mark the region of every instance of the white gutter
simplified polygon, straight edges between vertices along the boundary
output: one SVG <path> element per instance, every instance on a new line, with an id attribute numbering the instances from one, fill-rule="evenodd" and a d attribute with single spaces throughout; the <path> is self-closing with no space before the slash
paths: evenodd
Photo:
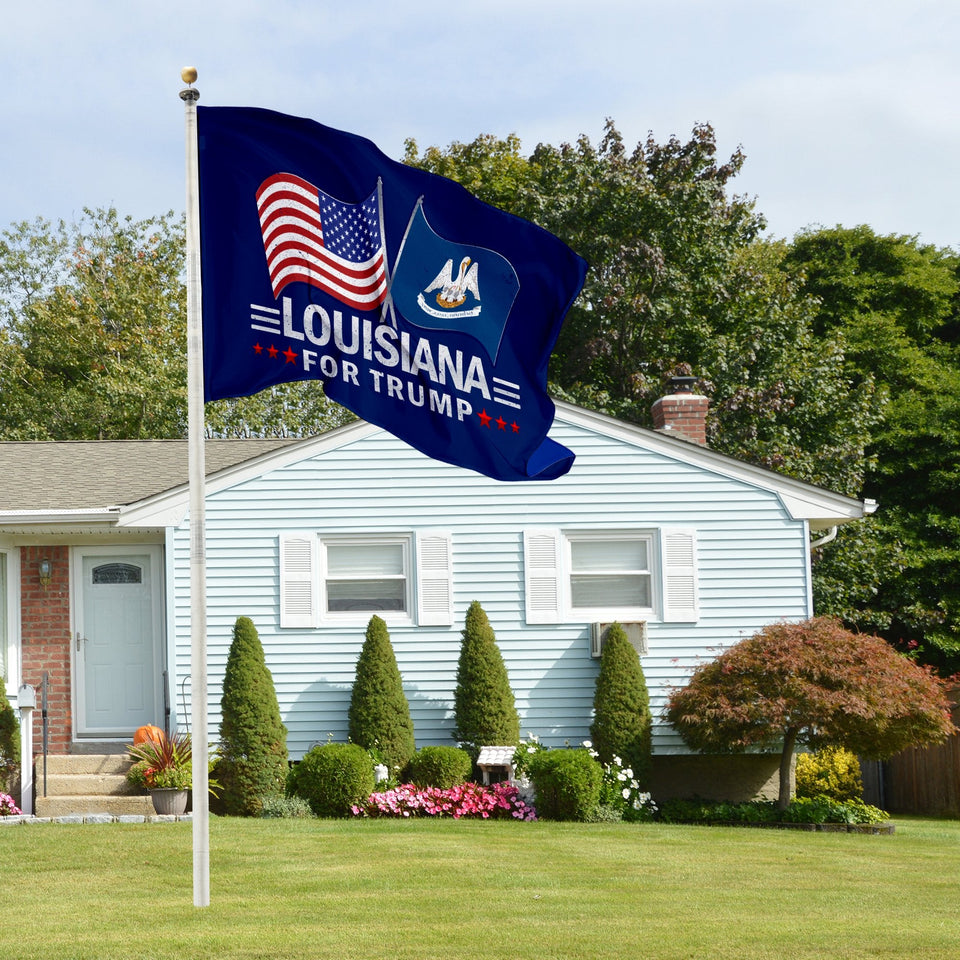
<path id="1" fill-rule="evenodd" d="M 121 507 L 110 507 L 108 508 L 89 508 L 46 510 L 0 510 L 0 526 L 10 523 L 45 524 L 59 524 L 81 522 L 104 522 L 115 523 L 120 519 Z"/>

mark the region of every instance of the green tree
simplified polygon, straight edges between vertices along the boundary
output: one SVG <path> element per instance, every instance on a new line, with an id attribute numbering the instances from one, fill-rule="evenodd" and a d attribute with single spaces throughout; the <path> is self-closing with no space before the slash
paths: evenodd
<path id="1" fill-rule="evenodd" d="M 883 421 L 871 430 L 864 493 L 878 500 L 881 508 L 871 523 L 876 532 L 866 539 L 863 530 L 843 528 L 837 542 L 816 559 L 816 598 L 818 611 L 837 615 L 862 630 L 876 631 L 903 649 L 914 649 L 948 674 L 960 668 L 960 513 L 955 492 L 960 486 L 960 259 L 955 252 L 919 244 L 915 238 L 896 235 L 880 236 L 866 226 L 808 231 L 796 236 L 782 264 L 818 302 L 813 328 L 824 336 L 839 335 L 847 344 L 848 380 L 853 384 L 874 380 L 887 398 Z"/>
<path id="2" fill-rule="evenodd" d="M 27 440 L 176 438 L 186 434 L 186 351 L 183 219 L 172 214 L 136 221 L 111 209 L 88 210 L 77 223 L 19 222 L 0 232 L 0 438 Z M 327 400 L 316 383 L 285 384 L 251 397 L 223 400 L 206 405 L 207 429 L 212 436 L 306 436 L 346 422 L 353 415 Z"/>
<path id="3" fill-rule="evenodd" d="M 403 689 L 402 680 L 386 624 L 383 619 L 375 615 L 370 619 L 365 636 L 365 641 L 358 659 L 348 716 L 349 740 L 367 749 L 378 749 L 393 774 L 404 767 L 415 752 L 414 728 L 410 715 L 409 705 Z"/>
<path id="4" fill-rule="evenodd" d="M 113 209 L 85 212 L 82 220 L 72 227 L 43 221 L 15 224 L 0 241 L 0 290 L 5 321 L 0 340 L 0 417 L 4 437 L 11 439 L 105 439 L 179 436 L 185 430 L 185 301 L 182 281 L 182 223 L 171 214 L 140 221 L 121 219 Z"/>
<path id="5" fill-rule="evenodd" d="M 781 750 L 778 806 L 784 810 L 790 801 L 790 772 L 795 749 L 799 744 L 815 749 L 827 746 L 843 746 L 866 758 L 883 759 L 904 749 L 942 741 L 954 731 L 944 681 L 896 652 L 881 638 L 851 633 L 833 619 L 821 617 L 798 623 L 777 623 L 730 647 L 716 659 L 697 668 L 686 686 L 671 693 L 665 715 L 690 747 L 703 752 L 741 752 L 754 748 Z"/>
<path id="6" fill-rule="evenodd" d="M 239 617 L 235 624 L 224 677 L 221 710 L 219 758 L 215 775 L 221 786 L 221 801 L 226 812 L 235 815 L 259 815 L 264 797 L 284 793 L 288 770 L 287 731 L 282 722 L 272 676 L 266 664 L 262 645 L 254 624 L 248 617 Z"/>
<path id="7" fill-rule="evenodd" d="M 482 745 L 513 745 L 519 741 L 519 719 L 506 668 L 493 631 L 486 614 L 478 601 L 473 601 L 468 609 L 462 634 L 461 650 L 458 663 L 454 696 L 454 717 L 455 725 L 452 735 L 470 754 L 475 762 Z"/>
<path id="8" fill-rule="evenodd" d="M 779 268 L 785 245 L 758 242 L 764 223 L 751 200 L 728 193 L 746 158 L 739 149 L 725 162 L 718 161 L 714 131 L 707 123 L 696 126 L 687 142 L 674 137 L 662 145 L 650 137 L 630 151 L 611 121 L 597 147 L 583 136 L 573 145 L 540 145 L 526 158 L 517 138 L 478 137 L 473 143 L 426 149 L 421 157 L 414 141 L 407 144 L 406 162 L 458 179 L 484 199 L 534 221 L 557 234 L 589 261 L 590 270 L 581 296 L 568 314 L 551 361 L 552 389 L 557 396 L 645 426 L 651 425 L 650 408 L 678 364 L 688 364 L 714 402 L 708 429 L 715 448 L 849 494 L 859 491 L 864 469 L 863 449 L 878 413 L 871 380 L 848 382 L 843 337 L 816 334 L 812 327 L 817 302 Z"/>
<path id="9" fill-rule="evenodd" d="M 594 717 L 590 729 L 592 743 L 602 763 L 610 763 L 616 755 L 630 768 L 643 789 L 648 785 L 651 759 L 651 729 L 652 723 L 647 686 L 638 654 L 619 623 L 615 623 L 608 628 L 604 638 L 599 671 L 596 683 L 594 701 Z"/>

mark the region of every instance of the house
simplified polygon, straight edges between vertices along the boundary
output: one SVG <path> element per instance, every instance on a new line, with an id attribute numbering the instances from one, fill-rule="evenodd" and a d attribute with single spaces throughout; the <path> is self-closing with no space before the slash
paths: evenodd
<path id="1" fill-rule="evenodd" d="M 551 435 L 577 454 L 571 473 L 548 483 L 502 483 L 428 458 L 380 429 L 361 421 L 307 440 L 224 440 L 207 442 L 206 547 L 210 736 L 218 731 L 221 682 L 236 617 L 249 615 L 259 629 L 295 760 L 317 742 L 346 739 L 349 697 L 366 625 L 375 611 L 388 623 L 420 744 L 451 743 L 452 700 L 464 613 L 471 600 L 480 600 L 496 632 L 520 712 L 522 728 L 556 747 L 588 738 L 602 624 L 622 621 L 641 651 L 654 714 L 655 792 L 729 796 L 759 791 L 776 772 L 777 757 L 694 758 L 658 716 L 666 695 L 697 663 L 771 622 L 811 616 L 810 540 L 871 511 L 872 506 L 721 455 L 702 444 L 707 399 L 681 392 L 658 401 L 654 431 L 561 403 Z M 0 443 L 0 633 L 8 696 L 14 701 L 21 682 L 38 688 L 46 675 L 48 753 L 109 752 L 147 721 L 186 729 L 190 721 L 190 539 L 185 441 Z M 42 743 L 36 710 L 34 745 Z"/>

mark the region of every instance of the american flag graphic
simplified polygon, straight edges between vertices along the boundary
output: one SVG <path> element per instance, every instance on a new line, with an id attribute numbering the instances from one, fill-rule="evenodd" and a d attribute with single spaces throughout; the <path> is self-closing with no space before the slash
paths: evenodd
<path id="1" fill-rule="evenodd" d="M 278 173 L 264 180 L 256 194 L 263 242 L 272 286 L 275 298 L 288 283 L 304 282 L 322 290 L 355 310 L 368 311 L 377 308 L 387 297 L 387 280 L 377 190 L 359 204 L 348 204 L 335 199 L 304 179 L 288 173 Z"/>

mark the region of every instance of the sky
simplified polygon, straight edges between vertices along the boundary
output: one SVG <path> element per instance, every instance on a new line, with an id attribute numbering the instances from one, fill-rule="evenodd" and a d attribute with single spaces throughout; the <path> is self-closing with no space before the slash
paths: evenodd
<path id="1" fill-rule="evenodd" d="M 606 118 L 612 118 L 630 146 L 647 138 L 687 140 L 696 123 L 712 124 L 722 160 L 741 146 L 748 159 L 730 190 L 753 198 L 768 222 L 767 237 L 790 237 L 806 227 L 867 224 L 879 233 L 917 235 L 921 242 L 960 249 L 960 1 L 944 0 L 480 0 L 453 3 L 430 0 L 206 0 L 174 4 L 124 0 L 36 0 L 7 5 L 0 34 L 0 57 L 5 75 L 0 100 L 0 231 L 23 219 L 79 219 L 84 208 L 112 207 L 137 219 L 184 208 L 184 127 L 180 69 L 196 66 L 201 104 L 268 107 L 369 137 L 389 156 L 401 159 L 405 138 L 414 137 L 420 149 L 471 140 L 483 133 L 520 136 L 525 153 L 544 143 L 574 142 L 581 134 L 598 143 Z"/>

